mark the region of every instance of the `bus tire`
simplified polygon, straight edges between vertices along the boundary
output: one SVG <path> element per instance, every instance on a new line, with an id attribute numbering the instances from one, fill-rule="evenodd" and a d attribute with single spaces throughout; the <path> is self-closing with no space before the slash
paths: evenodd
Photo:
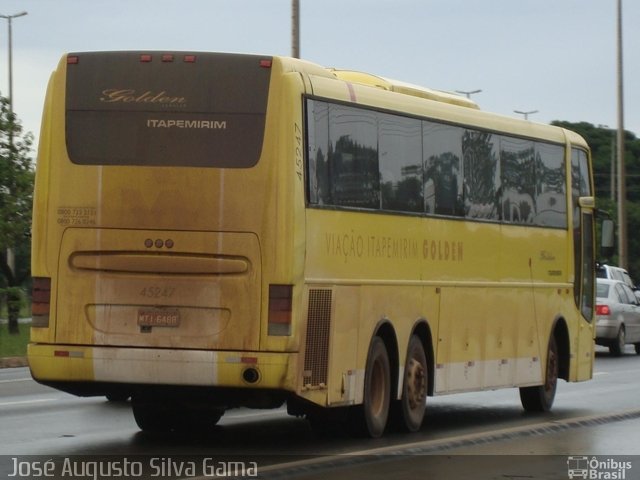
<path id="1" fill-rule="evenodd" d="M 401 398 L 397 407 L 398 411 L 398 425 L 401 430 L 412 432 L 418 431 L 422 425 L 426 408 L 427 391 L 428 381 L 428 370 L 425 352 L 421 340 L 415 334 L 410 339 L 407 351 L 407 356 L 405 365 Z"/>
<path id="2" fill-rule="evenodd" d="M 110 402 L 125 402 L 129 399 L 130 395 L 129 393 L 119 392 L 112 392 L 105 395 L 106 399 Z"/>
<path id="3" fill-rule="evenodd" d="M 350 431 L 359 436 L 367 436 L 373 438 L 379 438 L 384 433 L 389 415 L 391 385 L 390 364 L 386 347 L 381 337 L 375 336 L 372 341 L 369 350 L 365 370 L 363 404 L 353 408 L 349 417 Z"/>
<path id="4" fill-rule="evenodd" d="M 554 401 L 557 385 L 559 370 L 559 363 L 557 343 L 555 336 L 551 336 L 548 346 L 547 359 L 545 374 L 545 382 L 543 385 L 530 387 L 520 387 L 520 394 L 521 402 L 524 409 L 529 412 L 547 412 L 551 410 Z"/>
<path id="5" fill-rule="evenodd" d="M 163 404 L 157 402 L 141 401 L 134 398 L 132 403 L 134 418 L 138 426 L 142 431 L 152 433 L 184 432 L 189 433 L 204 432 L 214 427 L 225 413 L 225 409 L 221 407 L 203 407 L 199 405 L 190 407 L 176 402 L 170 402 Z"/>
<path id="6" fill-rule="evenodd" d="M 184 406 L 176 412 L 174 418 L 178 421 L 174 426 L 174 430 L 179 432 L 192 433 L 206 432 L 214 428 L 225 413 L 225 409 L 213 407 L 197 408 L 191 408 Z"/>
<path id="7" fill-rule="evenodd" d="M 138 426 L 143 432 L 152 433 L 166 433 L 172 431 L 174 426 L 173 421 L 174 418 L 168 410 L 157 404 L 144 402 L 137 402 L 134 397 L 132 401 L 132 408 L 135 421 Z"/>

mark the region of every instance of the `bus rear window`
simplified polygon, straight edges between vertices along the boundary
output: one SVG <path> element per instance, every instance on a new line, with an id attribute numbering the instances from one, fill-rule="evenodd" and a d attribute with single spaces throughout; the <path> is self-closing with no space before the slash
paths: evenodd
<path id="1" fill-rule="evenodd" d="M 66 100 L 66 143 L 69 156 L 73 163 L 87 165 L 123 165 L 249 168 L 257 163 L 262 149 L 270 76 L 269 59 L 261 56 L 203 53 L 117 52 L 71 53 L 67 67 Z"/>

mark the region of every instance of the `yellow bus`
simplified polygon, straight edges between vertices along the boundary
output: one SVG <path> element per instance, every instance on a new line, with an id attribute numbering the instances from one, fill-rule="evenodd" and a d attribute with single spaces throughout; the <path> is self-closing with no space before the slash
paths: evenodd
<path id="1" fill-rule="evenodd" d="M 483 112 L 468 99 L 363 73 L 336 70 L 285 57 L 212 53 L 154 52 L 76 52 L 64 56 L 51 77 L 46 97 L 37 164 L 33 230 L 33 321 L 28 356 L 33 377 L 40 382 L 80 396 L 130 397 L 136 422 L 144 431 L 172 431 L 216 424 L 226 410 L 234 407 L 275 408 L 286 403 L 289 414 L 308 417 L 312 423 L 343 422 L 363 434 L 377 438 L 392 424 L 410 432 L 421 428 L 428 396 L 518 386 L 525 410 L 548 411 L 553 403 L 557 380 L 582 381 L 593 376 L 594 201 L 589 149 L 583 138 L 567 130 Z"/>

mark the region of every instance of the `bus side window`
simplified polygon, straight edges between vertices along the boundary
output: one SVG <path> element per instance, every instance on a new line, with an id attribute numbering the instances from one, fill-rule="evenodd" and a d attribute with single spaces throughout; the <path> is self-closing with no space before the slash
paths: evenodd
<path id="1" fill-rule="evenodd" d="M 381 192 L 381 206 L 383 210 L 410 212 L 423 212 L 423 171 L 421 159 L 422 151 L 421 124 L 420 120 L 387 114 L 379 114 L 379 141 Z"/>

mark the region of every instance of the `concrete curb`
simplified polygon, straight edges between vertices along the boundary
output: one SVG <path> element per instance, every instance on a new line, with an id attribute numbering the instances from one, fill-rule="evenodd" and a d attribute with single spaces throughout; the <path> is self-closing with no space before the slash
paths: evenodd
<path id="1" fill-rule="evenodd" d="M 0 368 L 6 368 L 23 367 L 28 366 L 27 357 L 5 357 L 0 359 Z"/>

